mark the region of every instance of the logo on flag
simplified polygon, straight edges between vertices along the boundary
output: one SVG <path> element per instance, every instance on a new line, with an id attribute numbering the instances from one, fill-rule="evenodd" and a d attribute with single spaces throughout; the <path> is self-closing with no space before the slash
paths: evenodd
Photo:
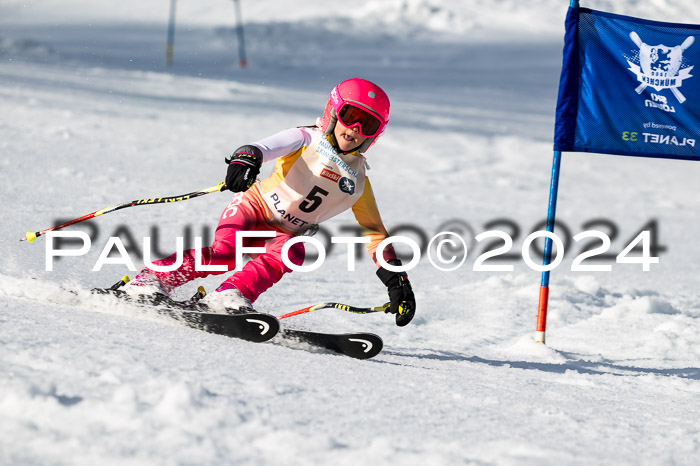
<path id="1" fill-rule="evenodd" d="M 694 43 L 694 36 L 688 36 L 682 44 L 671 47 L 662 44 L 656 45 L 650 45 L 642 41 L 640 37 L 636 32 L 632 31 L 629 35 L 632 40 L 639 48 L 638 55 L 631 61 L 627 58 L 628 69 L 634 73 L 641 84 L 634 90 L 640 95 L 647 87 L 651 87 L 658 92 L 669 88 L 681 105 L 687 99 L 679 90 L 684 80 L 693 76 L 689 73 L 695 66 L 688 65 L 683 56 L 683 52 Z"/>
<path id="2" fill-rule="evenodd" d="M 700 58 L 700 25 L 668 23 L 624 16 L 577 7 L 570 7 L 567 17 L 563 60 L 555 125 L 554 151 L 592 152 L 636 156 L 692 160 L 700 161 L 700 146 L 694 143 L 700 140 L 700 81 L 695 72 Z"/>

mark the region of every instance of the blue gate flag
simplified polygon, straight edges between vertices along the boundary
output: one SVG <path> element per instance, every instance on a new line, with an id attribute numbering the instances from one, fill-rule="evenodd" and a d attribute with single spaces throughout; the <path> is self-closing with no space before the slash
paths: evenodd
<path id="1" fill-rule="evenodd" d="M 573 6 L 567 13 L 562 68 L 556 114 L 554 145 L 554 151 L 572 151 L 693 160 L 700 160 L 700 66 L 700 31 L 699 25 L 665 23 L 612 14 Z"/>

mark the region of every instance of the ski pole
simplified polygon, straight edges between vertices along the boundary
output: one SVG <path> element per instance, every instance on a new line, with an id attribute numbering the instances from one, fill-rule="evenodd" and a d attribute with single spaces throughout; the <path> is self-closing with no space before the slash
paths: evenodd
<path id="1" fill-rule="evenodd" d="M 288 313 L 278 317 L 278 319 L 282 319 L 326 308 L 332 308 L 359 314 L 366 314 L 378 312 L 387 312 L 391 303 L 387 303 L 381 306 L 369 308 L 362 308 L 339 303 L 321 303 L 319 304 L 313 305 L 299 310 Z"/>
<path id="2" fill-rule="evenodd" d="M 25 237 L 20 239 L 20 241 L 27 241 L 31 243 L 38 237 L 43 235 L 50 231 L 60 230 L 68 226 L 76 224 L 107 213 L 126 208 L 135 206 L 176 202 L 192 199 L 207 194 L 218 191 L 223 191 L 227 189 L 224 181 L 214 186 L 201 190 L 178 196 L 165 197 L 136 200 L 105 208 L 83 216 L 74 219 L 56 226 L 37 232 L 27 232 Z"/>

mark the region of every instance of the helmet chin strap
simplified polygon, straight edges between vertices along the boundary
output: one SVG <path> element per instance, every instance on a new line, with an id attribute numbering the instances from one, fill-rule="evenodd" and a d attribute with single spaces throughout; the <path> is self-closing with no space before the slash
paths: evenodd
<path id="1" fill-rule="evenodd" d="M 341 152 L 339 145 L 335 136 L 332 132 L 330 135 L 328 135 L 332 146 L 339 152 Z"/>
<path id="2" fill-rule="evenodd" d="M 369 147 L 373 142 L 375 140 L 376 136 L 375 137 L 369 138 L 365 141 L 357 148 L 358 152 L 362 153 L 366 152 L 369 148 Z"/>

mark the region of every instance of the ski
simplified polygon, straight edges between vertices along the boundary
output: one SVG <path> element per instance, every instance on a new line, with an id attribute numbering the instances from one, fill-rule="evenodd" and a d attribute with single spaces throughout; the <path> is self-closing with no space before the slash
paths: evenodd
<path id="1" fill-rule="evenodd" d="M 357 359 L 368 359 L 373 357 L 380 353 L 383 347 L 383 341 L 379 336 L 369 333 L 350 333 L 342 334 L 313 332 L 302 330 L 283 328 L 280 332 L 281 336 L 285 338 L 300 341 L 314 346 L 323 348 Z"/>
<path id="2" fill-rule="evenodd" d="M 254 342 L 264 342 L 270 340 L 279 333 L 284 338 L 298 341 L 357 359 L 369 359 L 380 353 L 383 348 L 383 341 L 379 336 L 369 333 L 326 333 L 287 328 L 281 329 L 279 319 L 273 315 L 257 312 L 251 308 L 227 309 L 227 314 L 212 313 L 209 307 L 198 301 L 207 294 L 201 286 L 193 297 L 184 301 L 176 301 L 163 294 L 143 295 L 133 296 L 120 288 L 129 281 L 128 277 L 124 277 L 110 288 L 92 288 L 92 294 L 111 295 L 128 302 L 133 302 L 159 314 L 176 320 L 191 328 L 211 333 Z M 383 309 L 377 308 L 369 311 L 376 312 Z M 283 318 L 297 313 L 285 314 Z"/>
<path id="3" fill-rule="evenodd" d="M 91 291 L 95 294 L 112 295 L 124 300 L 147 306 L 160 315 L 165 316 L 184 324 L 188 327 L 206 332 L 257 343 L 267 341 L 273 338 L 280 330 L 280 324 L 276 317 L 269 314 L 259 313 L 252 310 L 235 310 L 233 314 L 222 314 L 212 313 L 206 305 L 196 302 L 196 297 L 186 301 L 175 301 L 163 295 L 133 297 L 123 290 L 95 288 Z"/>
<path id="4" fill-rule="evenodd" d="M 163 314 L 182 322 L 189 327 L 211 333 L 258 343 L 270 340 L 277 334 L 280 328 L 278 320 L 273 316 L 268 314 L 253 312 L 238 314 L 224 314 L 206 313 L 195 311 L 174 311 L 168 310 Z"/>

